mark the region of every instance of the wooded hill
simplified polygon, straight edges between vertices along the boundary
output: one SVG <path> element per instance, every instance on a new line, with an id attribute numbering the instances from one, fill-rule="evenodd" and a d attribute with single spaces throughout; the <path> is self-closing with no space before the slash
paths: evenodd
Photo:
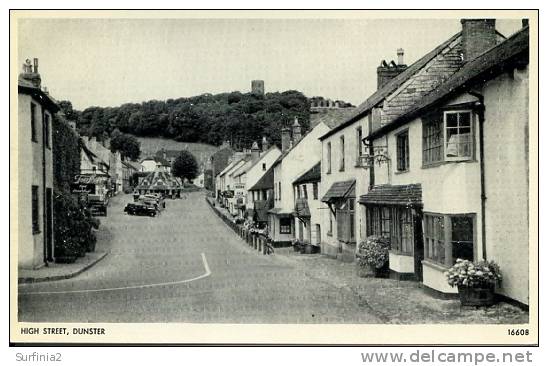
<path id="1" fill-rule="evenodd" d="M 171 138 L 177 141 L 205 143 L 218 146 L 225 140 L 230 140 L 235 148 L 249 148 L 254 140 L 259 142 L 265 135 L 270 143 L 280 144 L 280 131 L 283 126 L 290 126 L 296 116 L 303 128 L 307 129 L 309 125 L 309 100 L 300 91 L 290 91 L 270 93 L 263 95 L 235 92 L 212 95 L 208 94 L 185 98 L 171 99 L 164 101 L 153 100 L 140 103 L 129 103 L 116 107 L 89 107 L 82 111 L 73 110 L 69 101 L 60 102 L 67 118 L 76 121 L 80 134 L 94 136 L 99 139 L 109 136 L 115 129 L 138 136 Z"/>

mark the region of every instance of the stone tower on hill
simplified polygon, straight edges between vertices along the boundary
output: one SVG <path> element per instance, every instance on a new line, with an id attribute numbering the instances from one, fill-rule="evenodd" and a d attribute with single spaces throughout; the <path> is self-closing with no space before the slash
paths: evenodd
<path id="1" fill-rule="evenodd" d="M 252 80 L 251 83 L 251 90 L 253 94 L 260 95 L 264 95 L 265 90 L 264 89 L 264 81 L 262 80 Z"/>

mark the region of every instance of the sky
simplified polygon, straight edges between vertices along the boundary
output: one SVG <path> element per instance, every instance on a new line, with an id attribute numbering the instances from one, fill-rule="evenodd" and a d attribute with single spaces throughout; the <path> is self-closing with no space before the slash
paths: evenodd
<path id="1" fill-rule="evenodd" d="M 376 68 L 382 60 L 396 60 L 396 50 L 403 47 L 405 63 L 410 64 L 460 30 L 460 19 L 450 19 L 219 19 L 21 19 L 18 25 L 18 65 L 28 58 L 38 58 L 42 83 L 56 100 L 70 100 L 75 108 L 81 110 L 91 106 L 116 106 L 129 102 L 140 102 L 153 99 L 162 100 L 203 94 L 235 91 L 248 92 L 253 79 L 264 79 L 266 92 L 299 90 L 309 97 L 320 95 L 335 100 L 340 99 L 358 105 L 376 90 Z M 521 19 L 497 20 L 497 29 L 507 36 L 521 28 Z"/>

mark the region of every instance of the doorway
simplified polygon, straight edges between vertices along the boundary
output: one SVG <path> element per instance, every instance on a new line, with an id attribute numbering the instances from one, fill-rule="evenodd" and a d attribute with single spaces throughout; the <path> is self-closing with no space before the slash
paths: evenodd
<path id="1" fill-rule="evenodd" d="M 424 244 L 423 239 L 422 216 L 422 212 L 418 211 L 413 215 L 414 229 L 414 270 L 416 278 L 418 281 L 422 282 L 423 278 L 423 274 L 422 261 L 424 258 Z"/>

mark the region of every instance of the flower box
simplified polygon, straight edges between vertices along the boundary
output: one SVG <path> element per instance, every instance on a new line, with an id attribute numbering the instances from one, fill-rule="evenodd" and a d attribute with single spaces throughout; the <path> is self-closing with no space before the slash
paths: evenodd
<path id="1" fill-rule="evenodd" d="M 492 285 L 488 287 L 478 287 L 458 286 L 458 290 L 460 301 L 462 306 L 490 306 L 494 304 L 494 290 L 496 286 Z"/>

